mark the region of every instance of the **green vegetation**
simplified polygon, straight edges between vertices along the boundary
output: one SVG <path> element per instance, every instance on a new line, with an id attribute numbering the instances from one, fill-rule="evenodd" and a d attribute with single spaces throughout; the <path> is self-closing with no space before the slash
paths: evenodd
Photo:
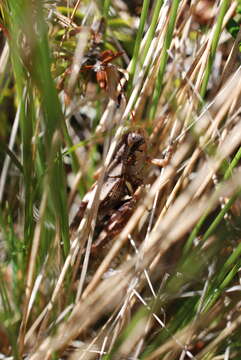
<path id="1" fill-rule="evenodd" d="M 239 360 L 241 356 L 240 275 L 241 186 L 240 181 L 241 131 L 240 102 L 241 93 L 240 42 L 241 2 L 236 0 L 208 1 L 120 0 L 91 1 L 3 0 L 1 4 L 0 35 L 0 254 L 0 358 L 40 360 L 45 359 L 141 359 L 145 360 L 228 359 Z M 145 135 L 147 156 L 145 179 L 134 195 L 128 177 L 122 199 L 104 214 L 104 202 L 100 203 L 99 195 L 117 145 L 126 130 L 138 129 Z M 78 227 L 69 226 L 84 197 L 96 181 L 98 191 L 78 220 Z M 137 199 L 135 206 L 125 219 L 119 209 L 129 200 Z M 118 231 L 111 233 L 110 221 L 119 221 Z M 107 240 L 97 245 L 97 237 L 107 232 Z"/>

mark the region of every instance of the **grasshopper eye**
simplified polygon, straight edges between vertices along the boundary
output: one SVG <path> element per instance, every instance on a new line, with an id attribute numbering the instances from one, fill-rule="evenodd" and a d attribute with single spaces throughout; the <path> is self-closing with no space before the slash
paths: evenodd
<path id="1" fill-rule="evenodd" d="M 144 137 L 141 134 L 133 132 L 131 133 L 129 133 L 127 139 L 127 143 L 129 147 L 133 151 L 143 151 L 145 148 L 145 141 Z"/>
<path id="2" fill-rule="evenodd" d="M 142 141 L 143 140 L 141 135 L 137 133 L 133 133 L 133 132 L 129 134 L 127 139 L 128 145 L 129 146 L 131 146 L 137 143 Z"/>
<path id="3" fill-rule="evenodd" d="M 134 144 L 135 134 L 134 133 L 130 133 L 129 135 L 128 133 L 128 137 L 127 140 L 128 146 L 132 146 L 133 142 Z"/>

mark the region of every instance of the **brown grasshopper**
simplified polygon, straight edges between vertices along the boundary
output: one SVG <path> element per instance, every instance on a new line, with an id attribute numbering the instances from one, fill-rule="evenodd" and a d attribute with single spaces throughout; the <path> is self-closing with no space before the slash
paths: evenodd
<path id="1" fill-rule="evenodd" d="M 147 160 L 147 148 L 146 141 L 143 130 L 139 130 L 129 131 L 123 134 L 121 139 L 115 151 L 112 161 L 107 169 L 100 195 L 100 201 L 96 225 L 96 233 L 94 237 L 93 249 L 97 247 L 101 244 L 119 233 L 125 225 L 134 210 L 138 195 L 137 190 L 142 183 L 143 185 L 145 164 Z M 94 184 L 90 191 L 86 195 L 81 202 L 80 207 L 70 226 L 71 231 L 76 231 L 83 216 L 89 200 L 91 192 L 94 191 L 96 184 Z"/>

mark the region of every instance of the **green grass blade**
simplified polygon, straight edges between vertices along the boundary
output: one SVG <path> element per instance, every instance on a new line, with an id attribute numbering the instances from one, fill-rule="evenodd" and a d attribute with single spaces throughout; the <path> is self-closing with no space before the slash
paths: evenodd
<path id="1" fill-rule="evenodd" d="M 206 92 L 209 79 L 211 73 L 212 67 L 217 49 L 218 43 L 221 33 L 222 25 L 224 17 L 230 4 L 230 0 L 223 0 L 220 6 L 220 10 L 216 24 L 215 30 L 211 46 L 211 50 L 209 56 L 208 61 L 204 75 L 204 76 L 201 87 L 200 94 L 203 99 L 204 99 Z"/>
<path id="2" fill-rule="evenodd" d="M 130 91 L 133 85 L 133 78 L 135 71 L 136 73 L 136 68 L 138 59 L 142 36 L 143 36 L 144 28 L 146 21 L 148 13 L 149 6 L 150 4 L 150 0 L 144 0 L 143 4 L 142 9 L 141 15 L 140 22 L 137 33 L 135 43 L 133 55 L 132 59 L 131 66 L 129 73 L 130 78 L 129 79 L 129 91 Z"/>
<path id="3" fill-rule="evenodd" d="M 141 64 L 143 63 L 148 51 L 150 47 L 150 45 L 154 37 L 155 32 L 158 19 L 164 0 L 157 0 L 156 3 L 153 13 L 153 15 L 150 26 L 149 31 L 144 49 L 142 54 L 141 55 Z"/>
<path id="4" fill-rule="evenodd" d="M 108 18 L 109 9 L 111 2 L 111 0 L 104 0 L 103 13 L 104 18 L 108 19 L 106 18 Z"/>
<path id="5" fill-rule="evenodd" d="M 156 83 L 152 100 L 152 105 L 150 111 L 150 119 L 154 119 L 157 109 L 159 100 L 162 89 L 164 76 L 168 58 L 168 52 L 173 37 L 173 33 L 177 15 L 178 6 L 180 1 L 178 0 L 173 0 L 171 6 L 169 20 L 162 50 L 161 57 L 160 65 L 156 81 Z"/>

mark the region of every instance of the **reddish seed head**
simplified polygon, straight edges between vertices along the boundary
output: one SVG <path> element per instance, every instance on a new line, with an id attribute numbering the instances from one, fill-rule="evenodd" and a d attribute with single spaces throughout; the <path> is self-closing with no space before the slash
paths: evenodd
<path id="1" fill-rule="evenodd" d="M 106 89 L 107 85 L 107 79 L 106 72 L 104 71 L 100 71 L 96 73 L 96 78 L 99 85 L 101 89 Z"/>

